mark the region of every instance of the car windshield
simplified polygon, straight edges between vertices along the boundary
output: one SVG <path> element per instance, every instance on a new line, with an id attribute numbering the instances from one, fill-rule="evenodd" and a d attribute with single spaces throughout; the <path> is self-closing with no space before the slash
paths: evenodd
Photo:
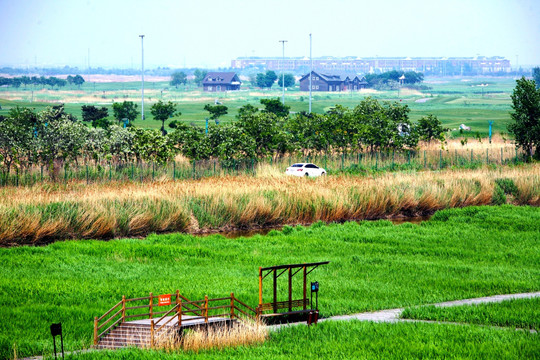
<path id="1" fill-rule="evenodd" d="M 303 167 L 303 164 L 299 164 L 301 163 L 297 164 L 294 164 L 290 167 Z"/>

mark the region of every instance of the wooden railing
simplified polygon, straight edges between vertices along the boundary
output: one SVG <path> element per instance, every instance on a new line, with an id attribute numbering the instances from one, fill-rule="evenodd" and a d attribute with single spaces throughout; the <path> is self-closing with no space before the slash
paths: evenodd
<path id="1" fill-rule="evenodd" d="M 128 299 L 122 296 L 122 300 L 101 316 L 94 318 L 94 345 L 97 345 L 100 339 L 112 330 L 118 325 L 128 320 L 138 319 L 151 319 L 158 315 L 160 316 L 171 310 L 155 311 L 156 306 L 160 309 L 164 308 L 157 303 L 156 299 L 158 299 L 160 295 L 154 295 L 150 292 L 149 296 Z M 183 300 L 189 302 L 189 300 L 180 294 L 177 289 L 176 292 L 171 294 L 171 306 L 175 307 L 178 302 Z M 142 309 L 148 310 L 145 312 L 141 312 Z M 173 299 L 177 300 L 173 303 L 172 303 Z M 106 317 L 112 313 L 108 318 Z"/>
<path id="2" fill-rule="evenodd" d="M 138 318 L 150 319 L 151 333 L 151 346 L 153 347 L 155 343 L 155 333 L 159 333 L 166 326 L 176 318 L 177 322 L 176 326 L 181 327 L 184 316 L 189 316 L 189 321 L 198 320 L 204 320 L 205 325 L 211 318 L 250 319 L 255 319 L 256 315 L 256 310 L 234 297 L 233 293 L 228 297 L 209 299 L 207 295 L 203 300 L 191 301 L 180 294 L 178 290 L 171 297 L 171 308 L 167 310 L 159 311 L 154 311 L 155 306 L 160 306 L 153 301 L 160 297 L 151 293 L 146 297 L 127 299 L 123 295 L 122 300 L 101 316 L 94 318 L 94 345 L 98 344 L 99 340 L 118 325 L 128 320 Z M 129 304 L 144 301 L 147 303 L 143 305 L 138 305 L 128 306 Z M 136 312 L 141 309 L 148 309 L 148 312 Z M 155 320 L 154 319 L 157 314 L 161 316 Z M 172 302 L 173 296 L 176 302 Z M 105 330 L 101 331 L 106 326 Z"/>
<path id="3" fill-rule="evenodd" d="M 309 299 L 298 299 L 300 300 L 284 301 L 272 303 L 263 303 L 256 307 L 256 312 L 258 316 L 265 316 L 263 312 L 274 310 L 274 314 L 269 315 L 277 315 L 281 314 L 294 313 L 299 311 L 293 311 L 294 308 L 302 307 L 301 312 L 305 312 L 312 311 L 311 309 L 307 310 L 310 302 Z M 282 313 L 276 311 L 282 309 L 288 309 L 288 312 Z"/>

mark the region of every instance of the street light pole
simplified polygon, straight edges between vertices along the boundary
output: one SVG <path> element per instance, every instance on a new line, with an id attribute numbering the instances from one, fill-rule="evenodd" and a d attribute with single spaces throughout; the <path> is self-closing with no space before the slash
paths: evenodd
<path id="1" fill-rule="evenodd" d="M 282 96 L 282 100 L 283 106 L 285 103 L 285 95 L 284 76 L 284 60 L 285 62 L 284 53 L 284 46 L 286 41 L 287 43 L 287 40 L 280 40 L 278 41 L 282 43 L 283 50 L 282 57 L 282 64 L 281 68 L 282 72 L 282 89 L 283 93 Z"/>
<path id="2" fill-rule="evenodd" d="M 142 65 L 142 69 L 141 73 L 142 77 L 141 99 L 141 119 L 144 120 L 144 48 L 143 44 L 144 36 L 146 35 L 139 35 L 139 36 L 141 39 L 141 49 Z"/>
<path id="3" fill-rule="evenodd" d="M 313 70 L 312 51 L 312 35 L 310 32 L 309 36 L 310 40 L 310 65 L 309 84 L 309 112 L 311 115 L 312 107 L 312 78 Z"/>

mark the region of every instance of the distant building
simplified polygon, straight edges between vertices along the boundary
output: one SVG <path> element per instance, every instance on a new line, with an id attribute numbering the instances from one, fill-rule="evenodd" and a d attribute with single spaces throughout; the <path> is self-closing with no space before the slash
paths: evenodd
<path id="1" fill-rule="evenodd" d="M 205 77 L 202 82 L 204 91 L 213 92 L 229 91 L 234 90 L 240 90 L 241 82 L 238 76 L 235 72 L 209 72 Z"/>
<path id="2" fill-rule="evenodd" d="M 368 83 L 366 82 L 364 77 L 361 77 L 354 74 L 337 74 L 329 75 L 314 71 L 303 76 L 300 80 L 300 91 L 309 91 L 310 73 L 312 77 L 311 81 L 312 91 L 325 91 L 329 92 L 350 91 L 357 91 L 366 87 Z"/>
<path id="3" fill-rule="evenodd" d="M 352 71 L 358 73 L 372 73 L 396 70 L 422 72 L 426 74 L 441 75 L 472 75 L 496 73 L 507 73 L 511 71 L 511 65 L 509 60 L 498 56 L 489 57 L 483 56 L 469 57 L 357 57 L 321 57 L 313 58 L 313 69 L 326 72 L 345 71 Z M 266 58 L 256 57 L 240 57 L 231 61 L 231 68 L 236 69 L 257 68 L 269 70 L 307 72 L 310 68 L 310 59 L 306 57 L 294 57 L 290 58 L 270 57 Z"/>

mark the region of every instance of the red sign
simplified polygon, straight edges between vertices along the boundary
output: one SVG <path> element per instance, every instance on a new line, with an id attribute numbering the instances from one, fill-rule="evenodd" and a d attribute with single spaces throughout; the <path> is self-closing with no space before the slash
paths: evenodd
<path id="1" fill-rule="evenodd" d="M 169 294 L 165 294 L 167 295 L 159 295 L 158 300 L 158 306 L 162 306 L 171 305 L 171 295 Z"/>

